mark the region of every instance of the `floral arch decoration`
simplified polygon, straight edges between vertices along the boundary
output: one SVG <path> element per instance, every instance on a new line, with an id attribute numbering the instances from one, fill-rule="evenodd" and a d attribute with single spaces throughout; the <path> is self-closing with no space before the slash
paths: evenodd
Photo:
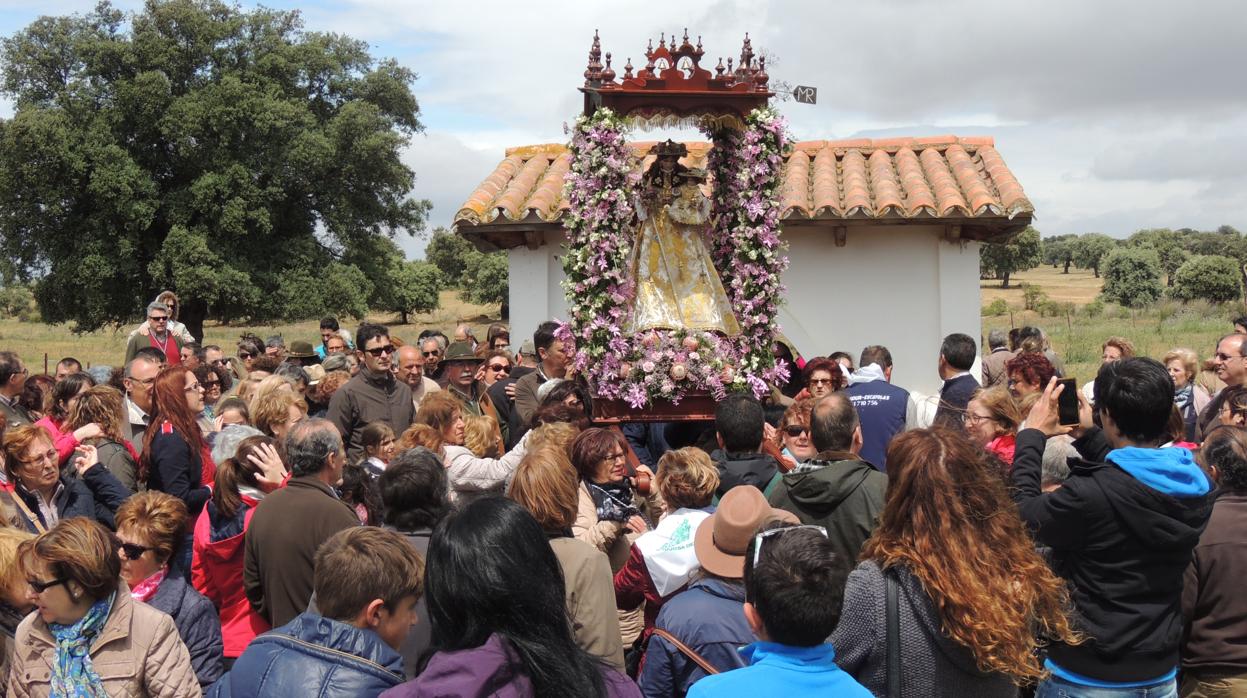
<path id="1" fill-rule="evenodd" d="M 558 335 L 570 352 L 573 371 L 587 378 L 595 398 L 622 401 L 635 410 L 664 399 L 674 405 L 689 396 L 708 394 L 718 400 L 730 392 L 750 392 L 759 398 L 788 377 L 789 368 L 774 358 L 772 345 L 779 328 L 776 317 L 783 290 L 779 277 L 789 264 L 779 234 L 778 193 L 788 140 L 785 120 L 770 106 L 764 60 L 755 58 L 747 36 L 737 68 L 720 60 L 715 76 L 700 67 L 701 41 L 692 47 L 686 30 L 681 46 L 661 38 L 657 49 L 647 48 L 648 65 L 634 76 L 630 58 L 621 82 L 616 82 L 609 52 L 603 66 L 596 32 L 584 86 L 586 110 L 571 129 L 571 162 L 564 189 L 570 207 L 563 219 L 568 238 L 563 263 L 570 317 Z M 626 140 L 633 126 L 667 126 L 695 122 L 712 141 L 706 165 L 713 189 L 706 243 L 741 330 L 737 336 L 684 329 L 647 331 L 632 337 L 623 329 L 636 289 L 629 272 L 641 174 L 637 154 Z"/>

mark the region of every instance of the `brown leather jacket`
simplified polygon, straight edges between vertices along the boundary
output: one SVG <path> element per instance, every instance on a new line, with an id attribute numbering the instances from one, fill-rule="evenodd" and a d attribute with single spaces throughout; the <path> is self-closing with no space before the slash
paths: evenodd
<path id="1" fill-rule="evenodd" d="M 125 583 L 119 583 L 111 612 L 99 636 L 90 649 L 92 664 L 108 695 L 117 698 L 160 697 L 179 698 L 201 696 L 202 692 L 191 665 L 188 651 L 178 634 L 174 621 L 167 615 L 145 604 L 134 602 Z M 42 698 L 51 695 L 52 667 L 56 659 L 56 643 L 46 624 L 37 613 L 31 613 L 18 627 L 6 695 L 15 698 Z"/>

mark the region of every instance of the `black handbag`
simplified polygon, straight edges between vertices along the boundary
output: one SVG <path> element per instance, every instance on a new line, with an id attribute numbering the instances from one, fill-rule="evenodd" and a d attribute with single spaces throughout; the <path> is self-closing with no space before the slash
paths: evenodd
<path id="1" fill-rule="evenodd" d="M 886 671 L 885 694 L 886 698 L 900 698 L 902 693 L 901 688 L 901 658 L 899 620 L 899 582 L 894 568 L 890 568 L 884 571 L 886 586 L 885 612 L 886 618 Z"/>

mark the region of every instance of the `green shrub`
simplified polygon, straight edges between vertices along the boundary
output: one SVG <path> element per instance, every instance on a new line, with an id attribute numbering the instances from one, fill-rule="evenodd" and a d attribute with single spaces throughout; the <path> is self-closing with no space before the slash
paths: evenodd
<path id="1" fill-rule="evenodd" d="M 1047 294 L 1038 286 L 1033 284 L 1026 283 L 1022 284 L 1024 301 L 1024 309 L 1029 310 L 1038 310 L 1039 306 L 1047 300 Z"/>
<path id="2" fill-rule="evenodd" d="M 1009 310 L 1007 302 L 1003 298 L 998 298 L 982 308 L 982 316 L 987 316 L 994 317 L 1006 314 Z"/>
<path id="3" fill-rule="evenodd" d="M 24 312 L 28 312 L 34 305 L 34 296 L 30 287 L 22 285 L 11 285 L 0 288 L 0 313 L 7 317 L 18 317 Z"/>
<path id="4" fill-rule="evenodd" d="M 1083 311 L 1088 318 L 1096 318 L 1101 316 L 1105 310 L 1105 304 L 1102 298 L 1097 297 L 1090 302 L 1083 306 Z"/>
<path id="5" fill-rule="evenodd" d="M 1239 263 L 1232 258 L 1216 255 L 1193 257 L 1181 265 L 1175 273 L 1172 293 L 1173 297 L 1184 300 L 1202 299 L 1213 302 L 1226 302 L 1238 299 L 1241 292 Z"/>
<path id="6" fill-rule="evenodd" d="M 1120 247 L 1109 252 L 1102 262 L 1104 283 L 1103 295 L 1108 300 L 1136 309 L 1157 302 L 1163 291 L 1160 281 L 1161 271 L 1159 258 L 1156 252 L 1149 248 L 1130 248 Z"/>

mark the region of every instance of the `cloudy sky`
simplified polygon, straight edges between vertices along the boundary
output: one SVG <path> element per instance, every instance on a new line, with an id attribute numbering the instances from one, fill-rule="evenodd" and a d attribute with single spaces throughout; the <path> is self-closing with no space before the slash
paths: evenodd
<path id="1" fill-rule="evenodd" d="M 1036 224 L 1044 235 L 1098 231 L 1121 237 L 1141 227 L 1247 228 L 1247 6 L 1240 0 L 1048 0 L 1041 2 L 958 0 L 873 0 L 869 2 L 757 1 L 630 3 L 512 1 L 430 2 L 407 0 L 267 0 L 265 6 L 302 11 L 308 30 L 341 32 L 370 42 L 375 57 L 394 57 L 420 74 L 414 87 L 427 131 L 414 139 L 404 158 L 418 173 L 414 195 L 434 202 L 430 225 L 448 225 L 469 192 L 495 167 L 507 146 L 564 141 L 563 125 L 578 113 L 585 58 L 594 29 L 601 30 L 604 49 L 615 53 L 618 73 L 629 56 L 639 65 L 647 38 L 685 29 L 701 35 L 709 59 L 738 54 L 744 33 L 778 60 L 767 68 L 773 79 L 818 87 L 819 105 L 780 103 L 798 140 L 945 134 L 990 135 L 1038 210 Z M 0 34 L 12 34 L 41 14 L 87 11 L 95 0 L 0 1 Z M 410 256 L 419 257 L 424 243 L 414 238 L 403 242 Z M 118 7 L 137 7 L 138 2 L 119 0 Z"/>

